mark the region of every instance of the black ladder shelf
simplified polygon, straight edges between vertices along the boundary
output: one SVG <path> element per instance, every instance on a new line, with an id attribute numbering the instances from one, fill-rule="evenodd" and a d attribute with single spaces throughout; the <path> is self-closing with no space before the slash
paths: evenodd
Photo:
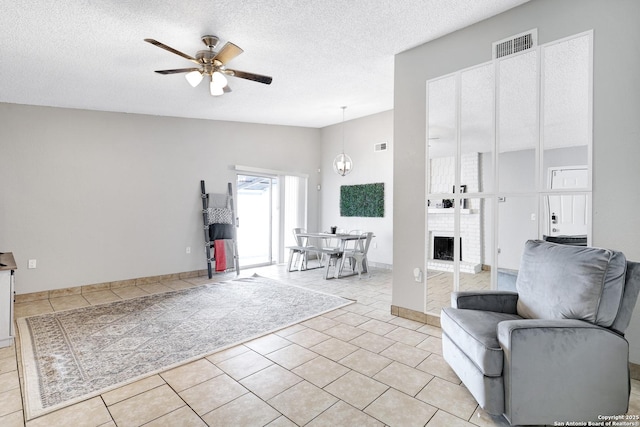
<path id="1" fill-rule="evenodd" d="M 233 256 L 233 268 L 238 276 L 240 272 L 237 241 L 236 218 L 237 218 L 234 205 L 232 183 L 228 183 L 226 194 L 207 194 L 205 188 L 205 181 L 202 179 L 200 183 L 201 189 L 202 210 L 204 235 L 205 241 L 205 247 L 207 264 L 208 278 L 213 278 L 213 273 L 212 262 L 216 261 L 215 251 L 211 251 L 214 246 L 214 242 L 210 240 L 210 226 L 213 225 L 209 216 L 209 208 L 225 208 L 230 210 L 231 214 L 231 237 L 233 249 L 231 253 L 225 253 L 225 257 Z M 220 200 L 225 200 L 224 206 L 220 205 Z M 213 201 L 214 206 L 210 206 L 210 201 Z M 226 269 L 226 272 L 232 269 Z"/>

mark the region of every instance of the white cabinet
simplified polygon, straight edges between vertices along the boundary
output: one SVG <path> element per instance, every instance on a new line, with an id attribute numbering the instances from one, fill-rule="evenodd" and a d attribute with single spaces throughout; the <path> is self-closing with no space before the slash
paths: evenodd
<path id="1" fill-rule="evenodd" d="M 13 311 L 14 303 L 14 272 L 17 267 L 12 253 L 0 253 L 0 348 L 9 346 L 13 343 L 14 337 L 14 315 Z"/>

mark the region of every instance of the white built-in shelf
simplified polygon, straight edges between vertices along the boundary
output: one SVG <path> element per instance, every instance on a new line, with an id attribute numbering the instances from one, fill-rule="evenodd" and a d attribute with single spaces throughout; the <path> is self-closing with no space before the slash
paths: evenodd
<path id="1" fill-rule="evenodd" d="M 454 208 L 428 208 L 427 212 L 429 213 L 436 214 L 453 214 L 455 210 Z M 477 214 L 479 210 L 477 209 L 460 209 L 460 213 L 463 214 Z"/>

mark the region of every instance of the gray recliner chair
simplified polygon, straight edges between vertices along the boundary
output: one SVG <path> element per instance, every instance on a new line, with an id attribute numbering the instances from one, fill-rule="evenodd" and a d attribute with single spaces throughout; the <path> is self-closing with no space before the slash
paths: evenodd
<path id="1" fill-rule="evenodd" d="M 627 261 L 621 252 L 598 248 L 561 245 L 542 241 L 527 241 L 515 284 L 516 291 L 457 292 L 451 295 L 451 308 L 442 308 L 441 317 L 443 356 L 484 410 L 493 415 L 503 414 L 510 423 L 525 425 L 572 421 L 602 421 L 601 416 L 625 414 L 628 409 L 630 388 L 629 359 L 629 344 L 624 337 L 640 290 L 640 263 Z"/>

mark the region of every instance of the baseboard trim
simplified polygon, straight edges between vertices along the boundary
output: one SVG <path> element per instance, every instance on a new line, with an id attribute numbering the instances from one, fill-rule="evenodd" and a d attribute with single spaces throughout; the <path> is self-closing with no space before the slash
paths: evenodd
<path id="1" fill-rule="evenodd" d="M 143 277 L 132 279 L 92 284 L 38 292 L 21 294 L 15 294 L 15 303 L 28 302 L 73 295 L 87 294 L 93 292 L 114 289 L 118 289 L 131 286 L 150 284 L 161 282 L 194 278 L 208 275 L 207 269 L 178 273 L 154 276 Z"/>
<path id="2" fill-rule="evenodd" d="M 630 376 L 631 378 L 636 380 L 640 380 L 640 365 L 633 363 L 630 362 L 629 365 L 630 372 Z"/>
<path id="3" fill-rule="evenodd" d="M 369 264 L 370 266 L 375 268 L 387 270 L 392 270 L 394 265 L 390 264 L 376 262 L 369 262 Z"/>
<path id="4" fill-rule="evenodd" d="M 416 321 L 433 326 L 440 327 L 440 317 L 418 311 L 392 305 L 391 308 L 391 314 L 400 317 Z"/>

